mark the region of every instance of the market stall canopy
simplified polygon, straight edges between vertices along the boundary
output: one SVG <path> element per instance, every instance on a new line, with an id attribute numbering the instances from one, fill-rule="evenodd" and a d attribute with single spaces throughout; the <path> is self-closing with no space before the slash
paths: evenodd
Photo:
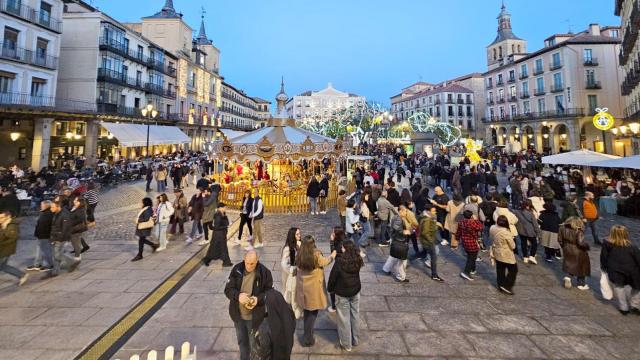
<path id="1" fill-rule="evenodd" d="M 559 165 L 567 165 L 590 166 L 597 166 L 592 163 L 620 158 L 618 156 L 599 153 L 584 149 L 580 150 L 542 157 L 542 164 Z"/>
<path id="2" fill-rule="evenodd" d="M 637 169 L 640 169 L 640 155 L 635 155 L 637 156 L 632 156 L 615 159 L 607 160 L 596 162 L 589 165 L 593 167 L 616 168 Z"/>
<path id="3" fill-rule="evenodd" d="M 220 129 L 220 130 L 228 139 L 232 139 L 237 137 L 243 135 L 247 134 L 247 132 L 243 131 L 232 130 L 228 129 Z"/>
<path id="4" fill-rule="evenodd" d="M 303 159 L 321 159 L 326 156 L 333 155 L 341 155 L 344 151 L 342 142 L 296 127 L 294 119 L 270 119 L 267 126 L 234 138 L 225 137 L 224 142 L 216 144 L 216 152 L 220 153 L 227 158 L 234 158 L 238 160 L 253 160 L 290 159 L 295 161 Z"/>
<path id="5" fill-rule="evenodd" d="M 118 123 L 110 123 L 104 122 L 100 125 L 111 133 L 118 141 L 121 146 L 130 147 L 138 147 L 147 145 L 147 125 L 140 124 Z M 177 127 L 173 126 L 165 126 L 149 125 L 149 145 L 162 145 L 190 143 L 191 139 Z"/>

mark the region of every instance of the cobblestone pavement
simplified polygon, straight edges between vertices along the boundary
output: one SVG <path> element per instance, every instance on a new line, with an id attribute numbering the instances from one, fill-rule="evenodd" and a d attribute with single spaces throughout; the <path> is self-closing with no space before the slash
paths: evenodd
<path id="1" fill-rule="evenodd" d="M 349 355 L 336 348 L 337 339 L 335 315 L 322 311 L 316 324 L 316 345 L 311 348 L 301 348 L 297 339 L 293 359 L 370 359 L 415 358 L 482 359 L 535 358 L 640 359 L 640 318 L 631 315 L 624 317 L 618 313 L 613 304 L 602 299 L 598 287 L 598 247 L 591 251 L 593 278 L 587 279 L 592 290 L 563 289 L 561 263 L 533 265 L 520 263 L 514 297 L 507 297 L 495 291 L 495 272 L 484 255 L 478 266 L 477 281 L 465 282 L 458 275 L 465 261 L 459 250 L 442 249 L 439 261 L 439 274 L 447 281 L 442 284 L 433 282 L 425 265 L 414 261 L 408 268 L 409 284 L 400 284 L 381 272 L 389 250 L 372 247 L 367 250 L 367 263 L 362 272 L 361 322 L 364 342 Z M 137 244 L 133 235 L 132 219 L 136 211 L 132 207 L 144 193 L 142 184 L 134 184 L 131 189 L 103 194 L 103 202 L 115 196 L 114 205 L 98 213 L 99 224 L 88 238 L 92 248 L 83 258 L 83 263 L 77 271 L 52 280 L 40 281 L 37 273 L 21 288 L 16 288 L 14 279 L 3 274 L 0 279 L 0 359 L 71 359 L 103 332 L 198 249 L 195 245 L 187 246 L 180 240 L 171 243 L 168 252 L 146 256 L 142 262 L 131 263 Z M 228 315 L 228 301 L 222 292 L 228 273 L 215 261 L 209 268 L 202 267 L 123 347 L 115 358 L 128 359 L 128 355 L 190 341 L 198 347 L 198 359 L 238 359 L 234 327 Z M 266 215 L 265 226 L 268 244 L 260 250 L 262 262 L 272 270 L 276 288 L 280 289 L 280 250 L 288 229 L 292 225 L 300 227 L 303 233 L 316 236 L 320 248 L 327 254 L 329 233 L 336 220 L 335 210 L 324 216 L 294 215 Z M 23 266 L 29 265 L 31 220 L 27 219 L 21 224 L 25 240 L 19 242 L 19 252 L 11 262 Z M 604 236 L 613 222 L 629 225 L 633 237 L 640 235 L 639 221 L 611 216 L 602 221 L 600 231 Z M 240 247 L 233 247 L 230 252 L 233 263 L 240 261 L 242 254 Z"/>

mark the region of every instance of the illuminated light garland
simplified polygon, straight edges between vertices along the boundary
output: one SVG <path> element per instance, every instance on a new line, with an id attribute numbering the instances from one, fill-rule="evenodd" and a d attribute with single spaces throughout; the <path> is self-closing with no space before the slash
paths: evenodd
<path id="1" fill-rule="evenodd" d="M 461 137 L 462 133 L 459 128 L 451 124 L 443 122 L 439 122 L 429 114 L 423 112 L 419 112 L 409 117 L 408 122 L 414 132 L 434 133 L 436 136 L 438 141 L 444 146 L 453 146 Z"/>

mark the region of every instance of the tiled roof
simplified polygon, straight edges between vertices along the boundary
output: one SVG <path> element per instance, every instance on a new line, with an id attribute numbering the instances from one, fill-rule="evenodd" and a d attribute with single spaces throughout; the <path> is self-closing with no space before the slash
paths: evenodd
<path id="1" fill-rule="evenodd" d="M 473 91 L 467 88 L 457 84 L 450 84 L 434 88 L 416 93 L 406 98 L 400 100 L 402 101 L 406 101 L 431 95 L 441 93 L 468 93 L 472 95 Z"/>

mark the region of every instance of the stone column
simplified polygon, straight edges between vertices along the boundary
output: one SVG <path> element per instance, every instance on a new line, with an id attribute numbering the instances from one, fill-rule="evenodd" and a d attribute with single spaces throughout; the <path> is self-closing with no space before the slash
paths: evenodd
<path id="1" fill-rule="evenodd" d="M 38 172 L 44 167 L 48 166 L 51 142 L 51 125 L 54 119 L 50 118 L 36 118 L 34 121 L 34 134 L 32 152 L 32 157 L 31 166 L 34 171 Z"/>
<path id="2" fill-rule="evenodd" d="M 579 138 L 580 134 L 578 133 L 577 135 L 575 126 L 568 125 L 567 127 L 568 135 L 568 142 L 569 150 L 571 151 L 578 150 L 579 148 Z"/>
<path id="3" fill-rule="evenodd" d="M 85 141 L 84 152 L 86 159 L 85 165 L 89 167 L 94 167 L 97 161 L 97 150 L 99 131 L 100 126 L 97 119 L 93 119 L 86 121 L 86 132 Z"/>

